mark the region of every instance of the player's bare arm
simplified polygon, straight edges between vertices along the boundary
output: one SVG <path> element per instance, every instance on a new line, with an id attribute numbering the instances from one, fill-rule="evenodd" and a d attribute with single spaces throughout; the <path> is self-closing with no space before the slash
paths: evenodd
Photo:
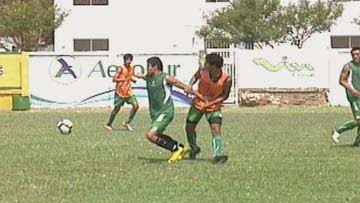
<path id="1" fill-rule="evenodd" d="M 203 71 L 199 68 L 193 76 L 190 81 L 189 84 L 191 87 L 198 81 L 201 75 L 201 71 Z"/>
<path id="2" fill-rule="evenodd" d="M 136 73 L 134 76 L 135 78 L 144 79 L 144 81 L 146 76 L 144 74 L 140 73 Z"/>
<path id="3" fill-rule="evenodd" d="M 167 83 L 184 90 L 187 93 L 195 95 L 195 96 L 204 101 L 204 99 L 202 95 L 196 91 L 193 90 L 192 87 L 185 84 L 173 77 L 168 76 L 167 75 L 166 80 Z"/>
<path id="4" fill-rule="evenodd" d="M 354 95 L 358 97 L 360 97 L 360 92 L 354 88 L 349 84 L 348 80 L 350 73 L 350 67 L 347 65 L 345 65 L 342 70 L 342 72 L 341 72 L 339 81 L 340 85 L 341 85 L 348 90 Z"/>
<path id="5" fill-rule="evenodd" d="M 232 81 L 230 77 L 229 76 L 226 80 L 225 85 L 224 83 L 223 90 L 221 96 L 211 101 L 207 101 L 207 103 L 206 103 L 204 108 L 205 108 L 214 104 L 221 103 L 226 100 L 229 96 L 232 84 Z"/>

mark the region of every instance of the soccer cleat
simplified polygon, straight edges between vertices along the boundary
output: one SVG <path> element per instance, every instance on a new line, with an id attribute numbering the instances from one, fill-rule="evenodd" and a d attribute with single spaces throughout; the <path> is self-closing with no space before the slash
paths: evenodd
<path id="1" fill-rule="evenodd" d="M 201 151 L 200 147 L 196 147 L 192 149 L 191 148 L 189 155 L 189 159 L 193 160 L 196 159 L 197 153 L 198 155 Z"/>
<path id="2" fill-rule="evenodd" d="M 178 160 L 180 160 L 184 158 L 186 154 L 190 152 L 191 149 L 187 146 L 185 146 L 184 149 L 180 155 L 179 154 Z"/>
<path id="3" fill-rule="evenodd" d="M 112 131 L 113 129 L 111 126 L 105 125 L 104 128 L 109 131 Z"/>
<path id="4" fill-rule="evenodd" d="M 334 130 L 331 137 L 334 143 L 337 144 L 339 143 L 339 139 L 340 135 L 336 130 Z"/>
<path id="5" fill-rule="evenodd" d="M 182 158 L 186 153 L 185 148 L 183 147 L 178 147 L 178 149 L 176 151 L 172 152 L 172 153 L 169 159 L 168 158 L 168 163 L 173 163 L 177 161 L 177 160 L 181 160 Z"/>
<path id="6" fill-rule="evenodd" d="M 212 162 L 214 164 L 219 164 L 224 163 L 228 160 L 228 156 L 224 155 L 220 155 L 222 156 L 215 156 Z"/>
<path id="7" fill-rule="evenodd" d="M 126 128 L 127 130 L 132 131 L 134 130 L 130 124 L 131 123 L 125 123 L 127 122 L 123 121 L 122 126 Z"/>

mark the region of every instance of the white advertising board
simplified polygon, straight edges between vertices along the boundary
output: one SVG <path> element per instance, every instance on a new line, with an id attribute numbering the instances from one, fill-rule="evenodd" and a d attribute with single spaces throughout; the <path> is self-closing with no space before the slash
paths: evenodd
<path id="1" fill-rule="evenodd" d="M 112 82 L 112 77 L 116 71 L 116 67 L 123 65 L 123 60 L 122 55 L 111 56 L 103 55 L 62 55 L 52 54 L 48 55 L 42 54 L 34 54 L 30 56 L 29 66 L 30 74 L 30 83 L 31 101 L 32 107 L 38 108 L 43 107 L 51 108 L 68 107 L 97 107 L 112 106 L 114 99 L 114 95 L 115 83 Z M 198 56 L 191 54 L 173 54 L 171 55 L 157 55 L 162 59 L 164 66 L 164 71 L 170 75 L 175 77 L 184 83 L 188 84 L 191 77 L 198 68 Z M 138 100 L 141 106 L 148 106 L 147 92 L 145 88 L 145 82 L 139 79 L 133 85 L 134 93 Z M 172 96 L 176 106 L 188 106 L 192 100 L 185 95 L 183 91 L 174 88 Z M 146 72 L 146 59 L 154 55 L 134 55 L 133 65 L 136 72 Z"/>

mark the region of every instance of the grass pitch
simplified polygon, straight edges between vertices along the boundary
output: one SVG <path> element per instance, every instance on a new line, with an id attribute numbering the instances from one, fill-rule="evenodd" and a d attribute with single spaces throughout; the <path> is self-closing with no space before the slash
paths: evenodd
<path id="1" fill-rule="evenodd" d="M 229 156 L 229 162 L 223 165 L 214 165 L 210 162 L 212 157 L 211 138 L 207 122 L 203 119 L 198 127 L 198 142 L 203 150 L 196 161 L 184 160 L 175 164 L 167 164 L 169 153 L 148 142 L 143 135 L 148 128 L 150 120 L 146 109 L 141 110 L 136 117 L 134 133 L 122 130 L 120 123 L 128 116 L 129 109 L 122 109 L 114 123 L 114 127 L 118 129 L 112 132 L 105 131 L 103 127 L 112 109 L 33 110 L 29 112 L 0 112 L 0 202 L 124 202 L 128 203 L 195 202 L 275 202 L 360 202 L 360 149 L 351 147 L 357 130 L 347 132 L 341 138 L 339 145 L 334 145 L 330 139 L 330 131 L 336 126 L 352 118 L 349 108 L 237 108 L 229 107 L 224 109 L 223 139 L 225 144 L 225 151 Z M 187 109 L 178 109 L 175 118 L 166 133 L 186 144 L 184 124 Z M 56 128 L 56 122 L 63 118 L 71 119 L 74 123 L 72 135 L 61 135 Z"/>

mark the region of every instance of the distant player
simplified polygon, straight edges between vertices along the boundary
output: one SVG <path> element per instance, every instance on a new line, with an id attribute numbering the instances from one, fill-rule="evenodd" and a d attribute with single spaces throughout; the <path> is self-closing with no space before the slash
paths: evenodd
<path id="1" fill-rule="evenodd" d="M 344 65 L 340 77 L 339 83 L 345 88 L 348 101 L 349 101 L 354 118 L 355 119 L 344 123 L 337 128 L 335 130 L 332 135 L 332 138 L 335 143 L 338 143 L 340 135 L 344 132 L 352 129 L 358 126 L 357 132 L 357 136 L 352 146 L 357 147 L 360 145 L 360 88 L 360 48 L 353 48 L 351 51 L 352 59 L 353 60 Z M 348 81 L 350 74 L 351 76 L 351 82 Z"/>
<path id="2" fill-rule="evenodd" d="M 199 80 L 198 91 L 204 98 L 205 102 L 197 97 L 194 98 L 193 103 L 188 113 L 186 121 L 186 129 L 187 139 L 191 148 L 190 155 L 190 159 L 195 159 L 197 154 L 200 152 L 200 148 L 196 143 L 197 136 L 195 130 L 198 123 L 205 113 L 205 115 L 210 127 L 213 138 L 212 140 L 213 154 L 214 157 L 213 162 L 214 164 L 227 162 L 228 156 L 223 155 L 223 142 L 221 137 L 222 113 L 221 108 L 222 104 L 228 97 L 231 89 L 232 81 L 226 72 L 222 70 L 223 64 L 223 58 L 214 52 L 206 56 L 205 62 L 205 66 L 203 69 L 199 69 L 191 79 L 190 84 L 192 86 Z"/>
<path id="3" fill-rule="evenodd" d="M 108 123 L 105 126 L 106 129 L 110 131 L 113 129 L 112 124 L 117 114 L 125 103 L 133 105 L 129 116 L 127 120 L 122 122 L 122 125 L 130 131 L 134 131 L 131 125 L 131 122 L 134 118 L 139 107 L 138 103 L 135 97 L 132 92 L 132 87 L 131 83 L 136 82 L 133 78 L 133 68 L 131 64 L 134 57 L 130 54 L 125 54 L 123 58 L 124 60 L 124 64 L 122 67 L 118 68 L 116 73 L 113 78 L 113 80 L 116 84 L 115 99 L 114 104 L 114 108 L 111 113 Z"/>
<path id="4" fill-rule="evenodd" d="M 171 96 L 171 92 L 172 86 L 174 86 L 184 90 L 190 94 L 197 94 L 199 98 L 203 98 L 199 94 L 195 92 L 188 86 L 182 83 L 173 77 L 168 76 L 163 72 L 163 65 L 161 60 L 157 57 L 152 57 L 147 60 L 147 75 L 145 76 L 138 73 L 137 77 L 142 78 L 146 81 L 146 86 L 148 94 L 150 117 L 152 122 L 150 129 L 146 134 L 147 139 L 151 142 L 163 148 L 172 152 L 172 154 L 168 161 L 170 163 L 174 162 L 183 158 L 185 154 L 190 150 L 182 144 L 177 141 L 173 139 L 169 136 L 164 134 L 166 127 L 170 124 L 174 117 L 174 113 L 175 113 L 173 101 Z"/>

